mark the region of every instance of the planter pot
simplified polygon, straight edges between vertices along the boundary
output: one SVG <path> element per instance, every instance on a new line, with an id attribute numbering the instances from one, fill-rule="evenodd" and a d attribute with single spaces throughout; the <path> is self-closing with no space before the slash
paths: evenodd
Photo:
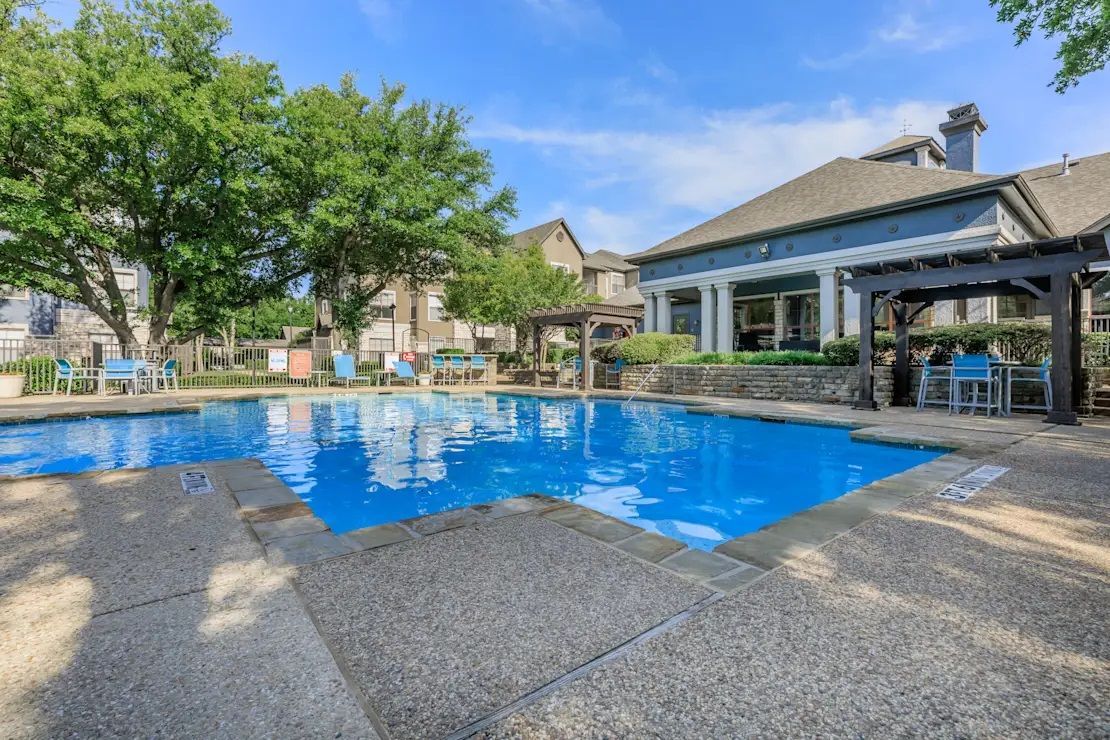
<path id="1" fill-rule="evenodd" d="M 417 381 L 419 386 L 430 386 L 432 379 L 430 375 L 419 375 Z"/>
<path id="2" fill-rule="evenodd" d="M 22 396 L 25 380 L 24 375 L 0 375 L 0 398 L 15 398 Z"/>

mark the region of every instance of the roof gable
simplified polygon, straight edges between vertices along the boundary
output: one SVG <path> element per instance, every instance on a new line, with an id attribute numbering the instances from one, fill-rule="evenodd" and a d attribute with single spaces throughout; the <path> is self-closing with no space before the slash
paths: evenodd
<path id="1" fill-rule="evenodd" d="M 880 159 L 904 151 L 913 150 L 923 145 L 928 145 L 934 158 L 943 161 L 946 157 L 944 150 L 931 136 L 917 135 L 902 135 L 862 155 L 859 159 Z"/>
<path id="2" fill-rule="evenodd" d="M 1022 171 L 1022 176 L 1037 199 L 1050 216 L 1062 235 L 1071 235 L 1092 229 L 1110 217 L 1110 152 L 1078 158 L 1069 163 L 1069 175 L 1062 175 L 1062 162 Z"/>
<path id="3" fill-rule="evenodd" d="M 627 272 L 637 269 L 636 266 L 629 263 L 620 255 L 614 252 L 607 250 L 599 250 L 595 252 L 587 254 L 583 262 L 583 268 L 600 271 Z"/>
<path id="4" fill-rule="evenodd" d="M 517 249 L 524 249 L 534 243 L 541 244 L 560 226 L 565 230 L 577 250 L 584 260 L 586 255 L 579 242 L 564 218 L 560 217 L 551 221 L 543 223 L 513 234 L 511 238 L 513 247 Z"/>

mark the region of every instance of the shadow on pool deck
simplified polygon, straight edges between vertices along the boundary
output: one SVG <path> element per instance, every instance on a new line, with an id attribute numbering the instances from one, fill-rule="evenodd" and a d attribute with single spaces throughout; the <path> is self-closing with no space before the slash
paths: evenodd
<path id="1" fill-rule="evenodd" d="M 0 737 L 124 736 L 263 737 L 315 734 L 374 737 L 374 728 L 354 698 L 287 580 L 263 559 L 261 548 L 236 517 L 234 501 L 222 490 L 209 495 L 183 496 L 174 468 L 0 482 L 0 698 Z"/>

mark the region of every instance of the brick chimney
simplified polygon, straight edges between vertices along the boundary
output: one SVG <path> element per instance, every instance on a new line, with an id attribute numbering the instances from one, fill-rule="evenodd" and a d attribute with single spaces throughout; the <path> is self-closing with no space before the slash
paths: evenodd
<path id="1" fill-rule="evenodd" d="M 967 103 L 948 111 L 949 120 L 939 125 L 939 130 L 944 136 L 947 168 L 971 172 L 978 171 L 979 163 L 979 136 L 988 128 L 975 103 Z"/>

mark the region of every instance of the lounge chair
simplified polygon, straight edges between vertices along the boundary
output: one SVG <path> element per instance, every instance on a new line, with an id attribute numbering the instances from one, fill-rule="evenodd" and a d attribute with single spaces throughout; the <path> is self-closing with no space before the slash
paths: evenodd
<path id="1" fill-rule="evenodd" d="M 450 370 L 449 381 L 454 382 L 465 383 L 467 378 L 467 365 L 462 355 L 450 355 Z"/>
<path id="2" fill-rule="evenodd" d="M 353 356 L 345 354 L 341 354 L 334 357 L 335 378 L 333 378 L 331 382 L 343 381 L 348 388 L 354 382 L 364 382 L 368 384 L 374 382 L 373 378 L 369 376 L 360 376 L 356 374 L 356 369 Z"/>
<path id="3" fill-rule="evenodd" d="M 478 355 L 470 356 L 469 362 L 470 366 L 467 375 L 468 381 L 473 383 L 478 382 L 484 382 L 488 383 L 489 378 L 488 373 L 488 366 L 484 356 Z"/>
<path id="4" fill-rule="evenodd" d="M 433 386 L 438 379 L 440 384 L 446 384 L 449 379 L 449 372 L 443 355 L 431 355 L 432 381 Z"/>
<path id="5" fill-rule="evenodd" d="M 404 361 L 398 361 L 394 363 L 395 377 L 402 380 L 411 385 L 415 385 L 417 378 L 411 363 Z M 392 384 L 392 377 L 388 377 L 388 383 Z"/>

